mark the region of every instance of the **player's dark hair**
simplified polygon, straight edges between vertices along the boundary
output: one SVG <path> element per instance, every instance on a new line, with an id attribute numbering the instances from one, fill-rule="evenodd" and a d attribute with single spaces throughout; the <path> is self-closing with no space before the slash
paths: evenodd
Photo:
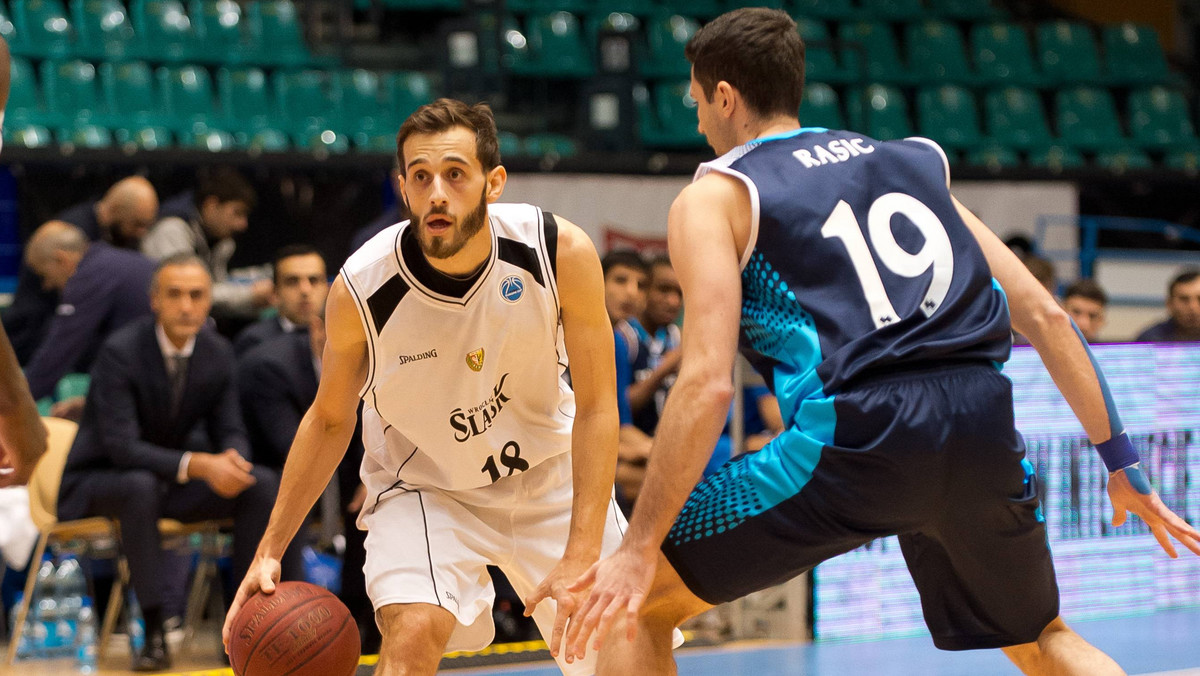
<path id="1" fill-rule="evenodd" d="M 1091 279 L 1081 279 L 1068 286 L 1063 296 L 1064 300 L 1073 297 L 1078 297 L 1093 301 L 1107 307 L 1108 301 L 1107 295 L 1097 282 Z"/>
<path id="2" fill-rule="evenodd" d="M 280 281 L 278 277 L 281 262 L 286 259 L 299 256 L 316 255 L 325 263 L 325 261 L 319 250 L 310 244 L 300 243 L 286 245 L 280 248 L 275 252 L 272 263 L 274 282 L 278 285 Z"/>
<path id="3" fill-rule="evenodd" d="M 193 198 L 195 205 L 200 208 L 208 197 L 215 197 L 219 203 L 234 201 L 243 202 L 249 210 L 253 210 L 257 202 L 256 192 L 251 184 L 237 171 L 228 167 L 219 167 L 199 174 Z"/>
<path id="4" fill-rule="evenodd" d="M 1200 277 L 1200 268 L 1188 268 L 1174 278 L 1171 282 L 1168 288 L 1168 297 L 1173 296 L 1177 286 L 1190 283 Z"/>
<path id="5" fill-rule="evenodd" d="M 398 174 L 406 177 L 406 163 L 403 156 L 405 140 L 414 134 L 429 134 L 441 132 L 457 127 L 463 127 L 474 132 L 476 137 L 476 153 L 484 172 L 488 172 L 501 164 L 497 130 L 493 114 L 486 102 L 470 105 L 454 99 L 440 98 L 429 104 L 423 105 L 410 115 L 401 126 L 397 135 Z"/>
<path id="6" fill-rule="evenodd" d="M 623 266 L 648 274 L 649 270 L 645 260 L 642 256 L 635 251 L 626 249 L 619 249 L 608 252 L 601 260 L 603 274 L 606 278 L 611 269 L 618 266 Z"/>
<path id="7" fill-rule="evenodd" d="M 741 94 L 750 109 L 761 117 L 779 114 L 794 116 L 798 114 L 805 81 L 805 47 L 794 20 L 783 11 L 758 7 L 738 9 L 721 15 L 698 30 L 686 46 L 685 55 L 692 65 L 694 78 L 702 89 L 707 102 L 711 102 L 715 88 L 720 81 L 726 81 Z"/>

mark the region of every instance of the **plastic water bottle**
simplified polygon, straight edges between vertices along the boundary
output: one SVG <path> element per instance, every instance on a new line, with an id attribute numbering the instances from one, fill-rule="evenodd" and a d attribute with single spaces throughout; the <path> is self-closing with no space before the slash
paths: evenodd
<path id="1" fill-rule="evenodd" d="M 19 658 L 29 657 L 31 653 L 33 633 L 32 628 L 32 622 L 33 614 L 31 611 L 25 619 L 24 630 L 21 634 L 20 642 L 18 643 L 17 656 Z M 8 626 L 11 633 L 10 640 L 16 640 L 17 620 L 20 605 L 23 600 L 23 592 L 18 592 L 14 598 L 14 604 L 10 610 Z"/>
<path id="2" fill-rule="evenodd" d="M 55 647 L 55 630 L 59 614 L 55 574 L 56 569 L 52 559 L 48 556 L 43 561 L 37 573 L 34 606 L 35 614 L 33 620 L 31 654 L 35 657 L 45 657 L 53 654 Z"/>
<path id="3" fill-rule="evenodd" d="M 83 674 L 94 674 L 97 669 L 97 628 L 95 614 L 90 597 L 84 597 L 78 616 L 74 645 L 78 671 Z"/>
<path id="4" fill-rule="evenodd" d="M 136 654 L 140 653 L 145 644 L 145 625 L 144 620 L 136 594 L 131 591 L 128 595 L 127 612 L 127 629 L 130 643 L 131 651 Z"/>
<path id="5" fill-rule="evenodd" d="M 82 568 L 74 557 L 69 556 L 58 565 L 55 574 L 55 583 L 58 601 L 59 616 L 55 628 L 55 637 L 59 655 L 69 655 L 75 643 L 79 615 L 87 595 L 87 585 Z"/>

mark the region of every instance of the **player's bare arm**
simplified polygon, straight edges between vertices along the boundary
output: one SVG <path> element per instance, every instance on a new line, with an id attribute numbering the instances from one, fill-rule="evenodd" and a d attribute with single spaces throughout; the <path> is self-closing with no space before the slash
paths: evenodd
<path id="1" fill-rule="evenodd" d="M 37 408 L 6 333 L 0 328 L 0 488 L 27 483 L 38 460 L 46 448 L 47 432 L 39 417 Z"/>
<path id="2" fill-rule="evenodd" d="M 1107 442 L 1122 430 L 1112 420 L 1098 369 L 1093 364 L 1089 352 L 1068 315 L 1016 257 L 980 219 L 955 199 L 957 209 L 981 246 L 993 275 L 1004 290 L 1008 299 L 1013 327 L 1028 338 L 1045 364 L 1055 383 L 1082 424 L 1090 440 L 1095 444 Z M 1109 492 L 1114 508 L 1113 525 L 1118 526 L 1125 521 L 1127 510 L 1136 513 L 1148 524 L 1162 548 L 1173 558 L 1178 555 L 1166 534 L 1172 535 L 1193 552 L 1200 555 L 1200 534 L 1166 507 L 1152 489 L 1141 470 L 1131 467 L 1110 473 Z"/>
<path id="3" fill-rule="evenodd" d="M 345 453 L 355 428 L 358 396 L 367 374 L 367 342 L 358 314 L 346 285 L 339 276 L 331 287 L 326 306 L 327 340 L 322 359 L 321 378 L 316 398 L 301 422 L 285 463 L 277 499 L 267 528 L 258 548 L 256 556 L 229 609 L 223 631 L 223 639 L 228 646 L 230 622 L 237 614 L 242 604 L 260 588 L 267 592 L 272 592 L 280 574 L 279 560 L 329 481 Z"/>
<path id="4" fill-rule="evenodd" d="M 669 250 L 683 291 L 686 310 L 682 335 L 680 373 L 668 397 L 654 440 L 646 478 L 625 537 L 618 551 L 593 567 L 577 586 L 595 585 L 579 612 L 583 622 L 573 623 L 568 632 L 569 657 L 581 657 L 589 646 L 589 637 L 595 632 L 593 647 L 597 649 L 614 622 L 623 619 L 630 639 L 635 631 L 637 614 L 648 593 L 655 571 L 659 547 L 698 479 L 718 439 L 733 394 L 732 371 L 737 352 L 739 318 L 741 309 L 740 255 L 745 246 L 751 213 L 748 192 L 731 178 L 712 173 L 684 189 L 673 204 L 668 217 Z"/>
<path id="5" fill-rule="evenodd" d="M 575 610 L 576 598 L 566 589 L 599 558 L 616 467 L 619 421 L 617 402 L 613 335 L 604 304 L 603 277 L 599 258 L 591 241 L 578 226 L 557 216 L 559 227 L 557 250 L 557 278 L 565 343 L 569 360 L 576 405 L 576 414 L 572 429 L 573 498 L 570 533 L 562 561 L 526 602 L 526 615 L 531 614 L 535 605 L 545 598 L 554 598 L 558 611 L 550 644 L 552 653 L 557 655 L 568 619 Z"/>

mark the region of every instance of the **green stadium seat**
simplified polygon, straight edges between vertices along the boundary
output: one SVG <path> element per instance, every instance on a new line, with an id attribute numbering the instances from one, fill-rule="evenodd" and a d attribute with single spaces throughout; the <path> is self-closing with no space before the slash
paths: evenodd
<path id="1" fill-rule="evenodd" d="M 642 27 L 642 21 L 631 12 L 613 12 L 592 15 L 585 21 L 589 48 L 597 57 L 597 67 L 601 73 L 627 73 L 635 70 L 638 64 L 644 64 L 646 60 Z"/>
<path id="2" fill-rule="evenodd" d="M 15 49 L 19 49 L 19 44 L 21 41 L 21 37 L 17 35 L 15 27 L 8 13 L 7 8 L 0 4 L 0 38 L 3 38 L 8 44 L 10 48 L 10 52 Z"/>
<path id="3" fill-rule="evenodd" d="M 33 66 L 29 60 L 22 57 L 12 56 L 10 68 L 10 90 L 6 110 L 5 129 L 13 129 L 29 124 L 35 125 L 58 126 L 62 121 L 62 116 L 57 112 L 52 112 L 46 108 Z"/>
<path id="4" fill-rule="evenodd" d="M 64 62 L 44 61 L 41 65 L 41 80 L 43 93 L 48 110 L 60 112 L 65 117 L 81 123 L 93 120 L 102 114 L 103 107 L 97 84 L 97 75 L 95 65 L 78 59 Z"/>
<path id="5" fill-rule="evenodd" d="M 1143 85 L 1167 82 L 1170 78 L 1167 63 L 1156 31 L 1149 27 L 1130 23 L 1116 25 L 1103 28 L 1102 38 L 1106 59 L 1107 71 L 1110 81 L 1116 84 Z"/>
<path id="6" fill-rule="evenodd" d="M 913 80 L 903 67 L 893 31 L 889 25 L 881 22 L 858 21 L 840 24 L 839 36 L 843 42 L 841 55 L 844 68 L 856 81 L 865 76 L 868 80 L 890 83 L 907 83 Z"/>
<path id="7" fill-rule="evenodd" d="M 114 129 L 118 143 L 125 144 L 135 137 L 158 138 L 171 138 L 166 125 L 167 121 L 158 87 L 151 70 L 145 62 L 133 61 L 121 63 L 102 63 L 99 68 L 99 77 L 106 104 L 108 125 Z M 143 135 L 143 130 L 150 130 Z"/>
<path id="8" fill-rule="evenodd" d="M 1028 163 L 1033 167 L 1047 169 L 1060 173 L 1061 171 L 1080 168 L 1086 165 L 1084 157 L 1076 149 L 1059 144 L 1053 144 L 1033 150 L 1028 154 Z"/>
<path id="9" fill-rule="evenodd" d="M 1014 87 L 1008 87 L 1003 89 L 989 91 L 985 98 L 985 113 L 986 125 L 989 136 L 1003 145 L 1020 149 L 1047 146 L 1053 141 L 1040 98 L 1031 90 Z"/>
<path id="10" fill-rule="evenodd" d="M 233 65 L 245 63 L 251 58 L 243 31 L 243 17 L 241 6 L 233 0 L 192 0 L 189 7 L 191 16 L 195 26 L 196 42 L 196 59 L 209 63 L 217 63 Z"/>
<path id="11" fill-rule="evenodd" d="M 71 5 L 76 33 L 75 53 L 84 58 L 100 60 L 123 60 L 135 51 L 135 36 L 132 23 L 121 0 L 77 0 Z"/>
<path id="12" fill-rule="evenodd" d="M 927 0 L 930 13 L 948 19 L 968 21 L 985 21 L 1003 18 L 1004 12 L 997 8 L 991 0 Z"/>
<path id="13" fill-rule="evenodd" d="M 935 141 L 948 150 L 956 150 L 972 148 L 980 144 L 982 139 L 975 97 L 970 91 L 955 85 L 945 85 L 940 87 L 922 89 L 917 95 L 917 106 L 920 134 Z"/>
<path id="14" fill-rule="evenodd" d="M 255 45 L 256 51 L 253 56 L 254 62 L 264 65 L 273 65 L 293 67 L 301 67 L 312 63 L 313 59 L 303 38 L 303 34 L 294 3 L 289 0 L 255 0 L 248 5 L 248 27 L 250 31 L 250 44 Z"/>
<path id="15" fill-rule="evenodd" d="M 1064 142 L 1087 151 L 1114 147 L 1124 142 L 1112 97 L 1108 90 L 1088 87 L 1077 87 L 1057 92 L 1056 97 L 1058 132 Z"/>
<path id="16" fill-rule="evenodd" d="M 211 76 L 206 68 L 194 65 L 159 68 L 157 74 L 159 94 L 162 98 L 164 104 L 163 109 L 167 115 L 166 124 L 183 137 L 184 133 L 194 134 L 212 127 L 220 127 L 212 123 L 218 119 Z M 185 140 L 183 145 L 194 145 Z"/>
<path id="17" fill-rule="evenodd" d="M 792 15 L 797 18 L 818 19 L 828 19 L 842 21 L 852 19 L 857 13 L 856 8 L 852 5 L 851 0 L 791 0 L 790 4 Z"/>
<path id="18" fill-rule="evenodd" d="M 1035 86 L 1041 83 L 1042 78 L 1035 68 L 1028 36 L 1025 30 L 1019 25 L 1010 23 L 991 23 L 989 24 L 977 24 L 972 28 L 971 37 L 976 74 L 981 81 L 988 83 Z"/>
<path id="19" fill-rule="evenodd" d="M 61 0 L 12 0 L 12 17 L 16 40 L 10 47 L 12 54 L 30 56 L 36 58 L 67 58 L 71 51 L 71 42 L 72 28 Z"/>
<path id="20" fill-rule="evenodd" d="M 68 373 L 59 380 L 55 387 L 55 401 L 61 401 L 77 397 L 86 397 L 90 386 L 90 375 L 86 373 Z"/>
<path id="21" fill-rule="evenodd" d="M 894 86 L 878 84 L 872 84 L 862 90 L 854 89 L 850 90 L 847 97 L 847 118 L 854 130 L 880 140 L 891 140 L 909 137 L 915 135 L 907 108 L 907 102 L 901 90 Z"/>
<path id="22" fill-rule="evenodd" d="M 155 150 L 167 148 L 173 145 L 172 133 L 164 127 L 151 127 L 121 127 L 112 129 L 116 143 L 121 146 L 127 146 L 141 150 Z"/>
<path id="23" fill-rule="evenodd" d="M 695 102 L 689 94 L 690 82 L 663 82 L 655 86 L 652 91 L 639 90 L 635 97 L 638 109 L 638 129 L 643 145 L 654 148 L 703 148 L 706 143 L 704 136 L 699 133 Z"/>
<path id="24" fill-rule="evenodd" d="M 1142 150 L 1131 147 L 1120 147 L 1105 150 L 1097 154 L 1095 162 L 1098 166 L 1109 171 L 1120 174 L 1132 170 L 1143 170 L 1152 168 L 1153 163 L 1149 156 Z"/>
<path id="25" fill-rule="evenodd" d="M 59 146 L 72 146 L 76 148 L 95 149 L 110 148 L 113 144 L 113 138 L 109 129 L 100 126 L 86 123 L 81 123 L 76 125 L 58 130 L 56 136 Z"/>
<path id="26" fill-rule="evenodd" d="M 232 134 L 223 130 L 208 128 L 198 128 L 196 129 L 179 133 L 179 146 L 192 149 L 213 152 L 227 152 L 236 150 L 238 146 Z"/>
<path id="27" fill-rule="evenodd" d="M 27 123 L 11 124 L 6 121 L 3 131 L 4 144 L 9 147 L 18 147 L 30 149 L 48 147 L 54 143 L 54 137 L 48 128 L 40 124 Z"/>
<path id="28" fill-rule="evenodd" d="M 1174 150 L 1167 153 L 1163 162 L 1165 166 L 1171 169 L 1184 171 L 1193 175 L 1200 171 L 1200 150 L 1192 149 L 1187 150 Z"/>
<path id="29" fill-rule="evenodd" d="M 825 23 L 821 21 L 797 18 L 798 30 L 805 43 L 806 80 L 811 82 L 842 83 L 852 80 L 851 74 L 838 64 L 832 44 L 832 37 Z"/>
<path id="30" fill-rule="evenodd" d="M 565 12 L 554 12 L 550 14 L 529 17 L 525 34 L 528 44 L 529 59 L 514 64 L 514 72 L 521 75 L 548 78 L 584 78 L 593 74 L 594 70 L 589 50 L 583 36 L 579 20 L 575 15 Z"/>
<path id="31" fill-rule="evenodd" d="M 194 57 L 195 37 L 190 19 L 182 0 L 134 0 L 131 8 L 137 35 L 140 44 L 138 50 L 141 57 L 149 61 L 156 62 L 179 63 L 189 61 Z"/>
<path id="32" fill-rule="evenodd" d="M 909 72 L 918 82 L 926 84 L 945 83 L 968 83 L 974 80 L 967 58 L 962 35 L 955 25 L 944 22 L 931 20 L 909 25 L 906 31 L 907 55 Z"/>
<path id="33" fill-rule="evenodd" d="M 292 72 L 276 72 L 273 77 L 273 86 L 277 108 L 275 125 L 287 131 L 298 148 L 311 149 L 333 146 L 330 152 L 349 148 L 349 139 L 337 133 L 338 113 L 332 93 L 330 77 L 326 71 L 304 70 Z"/>
<path id="34" fill-rule="evenodd" d="M 223 126 L 233 133 L 238 143 L 244 146 L 253 146 L 252 139 L 260 137 L 260 145 L 282 136 L 286 148 L 286 134 L 262 135 L 263 130 L 276 130 L 273 122 L 277 109 L 273 104 L 266 74 L 258 67 L 235 68 L 237 69 L 221 68 L 217 73 L 218 98 L 220 102 Z"/>
<path id="35" fill-rule="evenodd" d="M 419 72 L 394 72 L 384 75 L 383 92 L 385 103 L 391 114 L 390 122 L 394 126 L 388 132 L 392 140 L 393 151 L 395 144 L 395 136 L 401 123 L 419 107 L 432 102 L 435 97 L 429 77 Z"/>
<path id="36" fill-rule="evenodd" d="M 1014 150 L 1006 146 L 995 144 L 988 144 L 969 151 L 966 156 L 966 163 L 972 166 L 985 168 L 992 172 L 997 172 L 1015 167 L 1020 164 L 1020 158 Z"/>
<path id="37" fill-rule="evenodd" d="M 719 0 L 660 0 L 659 5 L 662 11 L 672 14 L 676 14 L 701 19 L 711 19 L 726 11 L 727 7 Z M 839 3 L 845 0 L 834 0 Z M 800 3 L 805 0 L 795 0 Z"/>
<path id="38" fill-rule="evenodd" d="M 357 147 L 370 147 L 372 137 L 393 138 L 393 149 L 395 134 L 399 126 L 397 119 L 398 112 L 391 109 L 384 100 L 384 80 L 378 72 L 362 69 L 337 72 L 333 74 L 333 97 L 340 102 L 340 123 L 338 128 L 348 135 Z"/>
<path id="39" fill-rule="evenodd" d="M 506 158 L 518 157 L 522 155 L 522 147 L 520 138 L 514 133 L 506 131 L 498 131 L 498 138 L 499 148 L 501 155 L 502 161 Z M 393 140 L 393 150 L 395 149 Z"/>
<path id="40" fill-rule="evenodd" d="M 806 84 L 799 112 L 801 124 L 806 127 L 822 127 L 832 129 L 842 129 L 846 127 L 845 120 L 840 109 L 840 99 L 838 93 L 830 85 L 818 82 Z"/>
<path id="41" fill-rule="evenodd" d="M 1097 47 L 1090 29 L 1082 24 L 1063 21 L 1038 24 L 1037 37 L 1041 71 L 1049 84 L 1088 84 L 1102 81 Z"/>
<path id="42" fill-rule="evenodd" d="M 648 78 L 677 78 L 688 77 L 690 73 L 690 65 L 684 53 L 685 46 L 699 27 L 698 22 L 694 19 L 678 15 L 652 18 L 647 25 L 647 58 L 641 63 L 641 74 Z"/>
<path id="43" fill-rule="evenodd" d="M 1135 143 L 1144 148 L 1154 148 L 1169 149 L 1181 147 L 1195 147 L 1198 142 L 1186 101 L 1181 93 L 1160 86 L 1134 91 L 1129 97 L 1128 112 L 1131 134 Z"/>
<path id="44" fill-rule="evenodd" d="M 553 156 L 560 159 L 572 157 L 578 153 L 578 144 L 568 136 L 554 133 L 535 133 L 527 136 L 522 142 L 522 154 L 531 157 L 538 157 Z"/>
<path id="45" fill-rule="evenodd" d="M 873 20 L 891 21 L 898 22 L 914 21 L 924 18 L 925 11 L 920 0 L 860 0 L 859 12 L 866 18 Z"/>

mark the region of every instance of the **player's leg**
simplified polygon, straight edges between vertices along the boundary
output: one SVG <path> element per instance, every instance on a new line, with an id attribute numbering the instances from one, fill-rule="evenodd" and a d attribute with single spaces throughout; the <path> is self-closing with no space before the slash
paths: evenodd
<path id="1" fill-rule="evenodd" d="M 448 641 L 457 623 L 455 616 L 442 607 L 426 603 L 387 604 L 376 611 L 376 619 L 383 637 L 379 662 L 375 672 L 376 676 L 419 676 L 435 674 Z"/>
<path id="2" fill-rule="evenodd" d="M 1088 643 L 1078 634 L 1071 629 L 1058 617 L 1045 627 L 1035 642 L 1002 648 L 1004 652 L 1027 676 L 1123 676 L 1126 672 L 1113 660 L 1103 652 Z"/>

